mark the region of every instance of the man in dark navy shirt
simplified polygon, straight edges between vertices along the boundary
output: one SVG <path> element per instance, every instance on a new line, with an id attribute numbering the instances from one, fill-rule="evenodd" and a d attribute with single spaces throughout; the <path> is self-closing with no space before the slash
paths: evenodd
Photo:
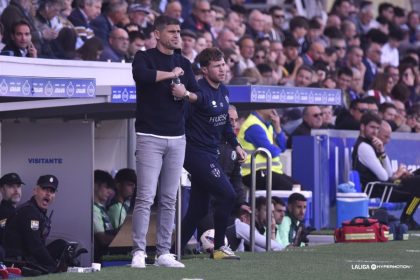
<path id="1" fill-rule="evenodd" d="M 132 65 L 133 77 L 136 83 L 137 104 L 136 121 L 137 145 L 136 152 L 138 181 L 135 207 L 133 213 L 133 239 L 134 243 L 132 264 L 133 268 L 145 268 L 146 235 L 148 230 L 150 215 L 150 208 L 154 201 L 159 180 L 157 227 L 157 257 L 155 265 L 169 267 L 184 267 L 184 265 L 176 260 L 173 255 L 169 253 L 175 214 L 175 202 L 185 154 L 185 131 L 184 112 L 185 102 L 195 102 L 198 97 L 194 92 L 199 90 L 193 74 L 190 62 L 174 51 L 181 48 L 180 28 L 179 21 L 166 16 L 160 16 L 155 21 L 154 32 L 157 42 L 157 47 L 143 52 L 137 52 Z"/>
<path id="2" fill-rule="evenodd" d="M 215 230 L 213 259 L 240 259 L 224 243 L 225 234 L 230 214 L 235 203 L 236 195 L 231 183 L 218 162 L 219 146 L 222 135 L 232 147 L 241 161 L 246 158 L 246 154 L 240 146 L 232 129 L 228 116 L 229 101 L 228 90 L 222 83 L 226 74 L 226 65 L 221 51 L 216 48 L 207 48 L 200 53 L 197 59 L 201 67 L 202 73 L 204 78 L 198 81 L 200 93 L 196 102 L 188 107 L 186 126 L 187 145 L 184 166 L 191 175 L 191 192 L 188 211 L 182 222 L 181 245 L 183 249 L 194 232 L 199 221 L 207 215 L 211 195 L 215 199 L 214 224 Z"/>

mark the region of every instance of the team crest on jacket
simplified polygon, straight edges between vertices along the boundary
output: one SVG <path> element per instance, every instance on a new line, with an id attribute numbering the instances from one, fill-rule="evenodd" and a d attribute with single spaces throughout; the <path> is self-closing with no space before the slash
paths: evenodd
<path id="1" fill-rule="evenodd" d="M 35 231 L 39 229 L 39 221 L 37 220 L 31 220 L 31 229 Z"/>
<path id="2" fill-rule="evenodd" d="M 211 174 L 212 173 L 214 177 L 219 178 L 220 178 L 221 174 L 219 169 L 218 168 L 214 168 L 211 170 Z"/>

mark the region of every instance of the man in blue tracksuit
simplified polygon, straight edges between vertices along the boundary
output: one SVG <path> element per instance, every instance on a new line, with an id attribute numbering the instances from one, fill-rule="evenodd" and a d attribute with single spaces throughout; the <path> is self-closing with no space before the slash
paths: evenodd
<path id="1" fill-rule="evenodd" d="M 204 78 L 198 81 L 200 92 L 197 101 L 189 106 L 186 121 L 186 133 L 187 145 L 184 166 L 191 175 L 192 186 L 188 211 L 182 222 L 182 238 L 181 245 L 183 249 L 196 229 L 198 222 L 208 213 L 210 196 L 214 197 L 215 205 L 214 222 L 215 230 L 213 259 L 239 259 L 224 243 L 225 233 L 231 211 L 236 199 L 236 194 L 229 180 L 218 161 L 218 149 L 222 135 L 236 152 L 240 160 L 244 160 L 246 155 L 237 140 L 230 124 L 228 114 L 229 103 L 228 90 L 222 83 L 226 74 L 226 65 L 221 51 L 216 48 L 207 48 L 201 52 L 197 58 Z"/>

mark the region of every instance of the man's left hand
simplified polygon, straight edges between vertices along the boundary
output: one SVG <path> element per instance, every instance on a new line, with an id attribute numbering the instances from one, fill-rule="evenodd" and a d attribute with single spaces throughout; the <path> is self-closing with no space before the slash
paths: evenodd
<path id="1" fill-rule="evenodd" d="M 235 149 L 236 152 L 238 157 L 238 161 L 241 163 L 245 162 L 247 155 L 247 154 L 242 148 L 239 144 Z"/>

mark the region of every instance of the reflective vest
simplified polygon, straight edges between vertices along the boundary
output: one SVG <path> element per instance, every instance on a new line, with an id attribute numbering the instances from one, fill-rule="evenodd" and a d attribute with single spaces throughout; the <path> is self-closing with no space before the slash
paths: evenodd
<path id="1" fill-rule="evenodd" d="M 259 118 L 252 114 L 251 113 L 242 125 L 238 135 L 238 140 L 245 151 L 246 151 L 247 155 L 246 161 L 241 165 L 242 169 L 242 176 L 250 175 L 251 171 L 251 156 L 254 151 L 260 147 L 256 147 L 251 143 L 245 140 L 245 133 L 248 128 L 253 125 L 257 125 L 261 127 L 265 132 L 267 138 L 272 145 L 274 142 L 274 138 L 273 127 L 271 124 L 268 128 Z M 272 172 L 282 174 L 282 164 L 280 160 L 279 156 L 272 158 Z M 255 159 L 256 166 L 256 170 L 266 169 L 266 159 L 262 154 L 258 154 Z"/>

